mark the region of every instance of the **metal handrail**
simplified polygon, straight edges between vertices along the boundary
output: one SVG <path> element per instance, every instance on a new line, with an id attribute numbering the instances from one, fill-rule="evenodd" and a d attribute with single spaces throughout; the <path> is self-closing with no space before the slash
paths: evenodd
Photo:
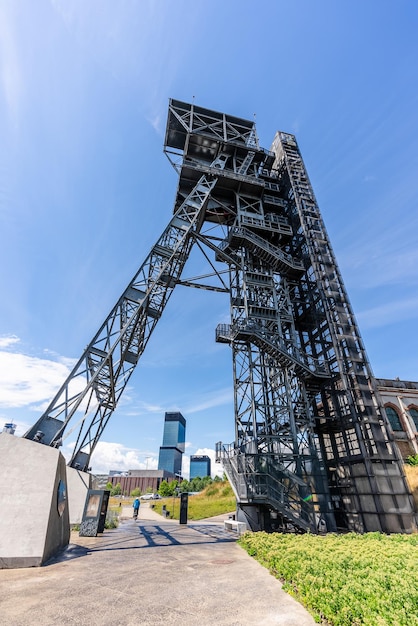
<path id="1" fill-rule="evenodd" d="M 279 258 L 295 269 L 304 269 L 303 263 L 299 260 L 295 259 L 289 254 L 284 252 L 279 248 L 271 244 L 266 240 L 245 228 L 243 227 L 235 226 L 231 228 L 230 237 L 233 235 L 240 235 L 255 243 L 257 245 L 261 247 L 271 254 Z"/>
<path id="2" fill-rule="evenodd" d="M 305 530 L 316 531 L 314 507 L 306 501 L 299 492 L 301 487 L 310 488 L 299 477 L 283 467 L 279 470 L 287 480 L 291 482 L 291 487 L 286 487 L 278 476 L 274 475 L 275 471 L 270 462 L 266 471 L 254 471 L 254 461 L 259 460 L 259 455 L 242 453 L 232 444 L 228 446 L 217 444 L 217 456 L 224 466 L 236 490 L 242 498 L 251 501 L 266 501 L 286 517 L 288 521 Z M 304 511 L 308 519 L 301 518 Z M 241 471 L 238 470 L 238 459 L 240 463 Z"/>
<path id="3" fill-rule="evenodd" d="M 327 364 L 321 362 L 316 358 L 301 351 L 298 347 L 293 344 L 289 344 L 283 340 L 280 336 L 267 330 L 262 326 L 251 320 L 250 321 L 240 322 L 232 325 L 228 324 L 219 324 L 216 330 L 216 337 L 224 337 L 233 340 L 241 331 L 257 337 L 264 342 L 279 350 L 290 358 L 298 363 L 313 374 L 329 375 L 329 370 Z"/>

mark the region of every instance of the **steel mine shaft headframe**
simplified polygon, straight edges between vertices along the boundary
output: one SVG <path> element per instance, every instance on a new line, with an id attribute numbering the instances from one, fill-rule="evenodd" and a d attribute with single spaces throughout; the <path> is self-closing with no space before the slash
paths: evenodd
<path id="1" fill-rule="evenodd" d="M 328 530 L 410 532 L 414 525 L 413 505 L 396 447 L 389 437 L 386 417 L 359 332 L 310 182 L 294 136 L 277 131 L 271 151 L 260 148 L 254 122 L 170 99 L 164 150 L 178 173 L 179 181 L 172 219 L 46 411 L 25 436 L 56 447 L 73 431 L 77 440 L 69 465 L 87 470 L 90 457 L 175 287 L 180 284 L 230 293 L 230 324 L 217 326 L 216 341 L 229 344 L 232 349 L 235 415 L 235 442 L 230 445 L 217 444 L 217 457 L 222 463 L 236 494 L 238 518 L 246 521 L 252 529 L 309 531 Z M 211 268 L 206 276 L 187 281 L 181 276 L 192 249 L 200 248 Z M 216 277 L 219 285 L 201 283 L 210 276 Z"/>

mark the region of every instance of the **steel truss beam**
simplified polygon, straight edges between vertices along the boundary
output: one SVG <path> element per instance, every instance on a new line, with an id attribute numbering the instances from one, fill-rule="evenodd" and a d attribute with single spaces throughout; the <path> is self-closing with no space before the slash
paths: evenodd
<path id="1" fill-rule="evenodd" d="M 69 464 L 86 470 L 93 451 L 142 353 L 180 277 L 193 245 L 193 237 L 202 228 L 205 208 L 216 180 L 202 176 L 174 215 L 169 224 L 89 345 L 46 411 L 25 437 L 33 438 L 40 432 L 48 435 L 45 442 L 52 446 L 60 446 L 64 436 L 76 431 L 76 444 Z"/>

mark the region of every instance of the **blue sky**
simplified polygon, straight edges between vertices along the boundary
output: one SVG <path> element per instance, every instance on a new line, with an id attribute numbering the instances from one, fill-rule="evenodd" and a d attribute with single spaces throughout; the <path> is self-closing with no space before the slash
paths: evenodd
<path id="1" fill-rule="evenodd" d="M 253 0 L 120 0 L 0 0 L 0 385 L 0 422 L 15 421 L 20 435 L 38 418 L 171 218 L 177 175 L 162 152 L 169 97 L 182 100 L 256 121 L 261 145 L 268 149 L 277 129 L 296 134 L 376 376 L 417 381 L 418 253 L 418 6 L 415 1 Z M 187 421 L 187 455 L 212 451 L 217 441 L 231 442 L 234 437 L 231 354 L 228 347 L 214 342 L 216 324 L 227 319 L 229 307 L 226 295 L 178 287 L 169 303 L 93 457 L 93 471 L 155 467 L 162 439 L 164 411 L 181 410 Z"/>

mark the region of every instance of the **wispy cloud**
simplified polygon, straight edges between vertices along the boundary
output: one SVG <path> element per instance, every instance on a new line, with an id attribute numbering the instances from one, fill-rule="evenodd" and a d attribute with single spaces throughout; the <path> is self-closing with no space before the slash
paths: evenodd
<path id="1" fill-rule="evenodd" d="M 362 329 L 384 327 L 395 323 L 398 324 L 402 321 L 409 319 L 415 319 L 418 315 L 418 297 L 402 300 L 394 300 L 386 304 L 368 309 L 362 311 L 356 316 Z"/>
<path id="2" fill-rule="evenodd" d="M 88 3 L 77 1 L 69 3 L 64 0 L 51 0 L 51 6 L 56 16 L 64 25 L 75 44 L 88 58 L 92 58 L 97 66 L 120 85 L 128 85 L 141 93 L 140 107 L 145 118 L 158 134 L 162 136 L 165 119 L 167 94 L 180 69 L 188 50 L 188 42 L 177 37 L 172 15 L 162 3 L 151 0 L 123 4 L 123 10 L 115 12 L 113 3 L 105 3 L 100 0 L 92 0 Z M 185 32 L 195 19 L 196 7 L 189 6 L 187 13 L 180 13 L 181 25 Z M 90 26 L 95 23 L 95 29 Z"/>
<path id="3" fill-rule="evenodd" d="M 14 125 L 17 125 L 22 89 L 22 83 L 20 66 L 18 56 L 16 38 L 14 35 L 16 16 L 14 3 L 0 3 L 0 81 L 11 120 Z"/>
<path id="4" fill-rule="evenodd" d="M 158 404 L 153 404 L 145 402 L 139 400 L 134 403 L 128 410 L 124 410 L 124 415 L 140 416 L 138 415 L 156 414 L 161 415 L 165 410 L 163 406 Z M 131 396 L 130 401 L 131 399 L 130 405 L 134 399 Z M 122 401 L 125 396 L 123 396 Z"/>
<path id="5" fill-rule="evenodd" d="M 365 175 L 363 178 L 363 182 L 366 183 L 368 183 L 376 181 L 376 177 L 373 175 Z"/>
<path id="6" fill-rule="evenodd" d="M 188 414 L 192 414 L 212 408 L 230 404 L 232 403 L 232 387 L 228 387 L 205 393 L 200 391 L 196 399 L 192 399 L 192 402 L 183 409 Z"/>
<path id="7" fill-rule="evenodd" d="M 147 120 L 158 135 L 163 136 L 164 132 L 164 128 L 165 120 L 162 116 L 160 111 L 153 114 L 155 115 L 149 116 L 148 115 Z"/>
<path id="8" fill-rule="evenodd" d="M 382 233 L 377 229 L 365 228 L 360 231 L 358 238 L 345 247 L 338 255 L 339 262 L 348 285 L 364 289 L 394 285 L 404 285 L 408 287 L 418 284 L 418 251 L 416 247 L 416 224 L 411 223 L 401 224 L 386 225 Z M 369 236 L 372 231 L 374 236 Z"/>

